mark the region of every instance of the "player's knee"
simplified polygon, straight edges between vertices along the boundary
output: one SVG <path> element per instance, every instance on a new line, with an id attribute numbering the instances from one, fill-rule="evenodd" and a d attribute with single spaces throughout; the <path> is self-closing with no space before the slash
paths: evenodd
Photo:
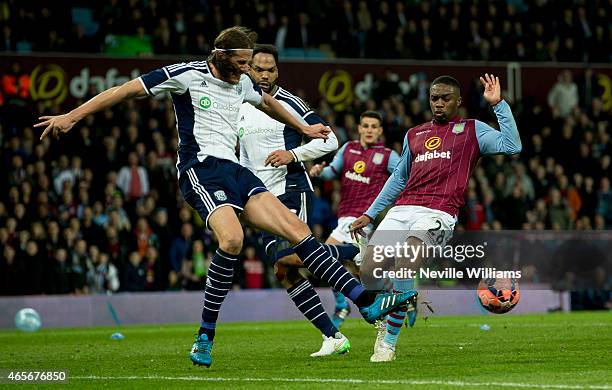
<path id="1" fill-rule="evenodd" d="M 219 247 L 224 251 L 231 254 L 238 254 L 241 252 L 243 243 L 243 236 L 242 232 L 231 235 L 228 235 L 222 238 L 219 238 Z"/>

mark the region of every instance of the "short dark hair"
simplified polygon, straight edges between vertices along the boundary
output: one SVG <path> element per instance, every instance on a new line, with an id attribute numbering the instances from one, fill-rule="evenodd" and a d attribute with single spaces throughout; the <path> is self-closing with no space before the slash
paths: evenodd
<path id="1" fill-rule="evenodd" d="M 258 44 L 254 46 L 253 57 L 258 54 L 260 53 L 269 54 L 273 56 L 276 64 L 278 66 L 279 61 L 278 60 L 278 52 L 277 48 L 273 45 L 269 44 Z"/>
<path id="2" fill-rule="evenodd" d="M 379 112 L 371 110 L 366 110 L 368 111 L 364 111 L 360 116 L 360 123 L 363 118 L 373 118 L 379 120 L 380 124 L 382 125 L 383 122 L 381 114 Z"/>
<path id="3" fill-rule="evenodd" d="M 460 95 L 460 85 L 458 81 L 454 78 L 452 76 L 444 75 L 438 77 L 432 81 L 431 86 L 437 85 L 438 84 L 442 84 L 446 85 L 451 86 L 457 89 L 457 90 Z"/>

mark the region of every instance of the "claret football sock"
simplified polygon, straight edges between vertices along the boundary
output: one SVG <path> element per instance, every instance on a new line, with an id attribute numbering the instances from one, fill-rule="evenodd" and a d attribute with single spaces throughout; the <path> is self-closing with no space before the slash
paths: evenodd
<path id="1" fill-rule="evenodd" d="M 388 315 L 386 319 L 386 332 L 384 338 L 384 342 L 394 347 L 397 343 L 398 337 L 407 314 L 407 307 L 403 306 Z M 393 282 L 394 290 L 397 292 L 404 292 L 412 290 L 414 287 L 414 281 L 411 279 L 395 279 Z"/>

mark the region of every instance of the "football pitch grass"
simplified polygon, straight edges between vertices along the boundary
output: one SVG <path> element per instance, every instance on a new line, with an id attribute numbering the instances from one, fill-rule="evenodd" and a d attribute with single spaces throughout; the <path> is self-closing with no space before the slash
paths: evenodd
<path id="1" fill-rule="evenodd" d="M 553 388 L 564 389 L 603 388 L 612 389 L 612 314 L 608 312 L 588 312 L 584 313 L 507 316 L 430 317 L 427 321 L 419 320 L 413 329 L 402 329 L 396 362 L 375 364 L 369 362 L 375 335 L 374 328 L 359 320 L 349 320 L 342 329 L 353 345 L 350 354 L 310 359 L 309 354 L 319 349 L 321 338 L 312 326 L 304 321 L 219 324 L 213 350 L 213 365 L 209 369 L 192 365 L 188 357 L 195 329 L 194 325 L 133 326 L 68 329 L 46 329 L 32 334 L 9 331 L 0 331 L 0 369 L 34 370 L 69 369 L 69 384 L 45 386 L 52 388 L 64 387 L 83 388 L 259 388 L 263 389 L 336 388 Z M 125 335 L 124 341 L 111 340 L 109 335 L 118 330 Z M 480 324 L 490 324 L 490 331 L 480 330 Z"/>

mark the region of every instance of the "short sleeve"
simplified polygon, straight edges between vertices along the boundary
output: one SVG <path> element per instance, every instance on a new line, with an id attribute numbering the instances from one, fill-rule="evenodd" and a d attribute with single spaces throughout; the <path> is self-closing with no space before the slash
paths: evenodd
<path id="1" fill-rule="evenodd" d="M 242 75 L 240 82 L 242 86 L 242 92 L 244 101 L 256 106 L 260 105 L 262 102 L 263 96 L 261 88 L 247 75 Z"/>
<path id="2" fill-rule="evenodd" d="M 154 70 L 140 77 L 139 78 L 147 94 L 152 96 L 167 92 L 179 94 L 185 93 L 189 87 L 189 82 L 192 76 L 193 68 L 187 64 L 183 63 L 172 65 Z"/>

